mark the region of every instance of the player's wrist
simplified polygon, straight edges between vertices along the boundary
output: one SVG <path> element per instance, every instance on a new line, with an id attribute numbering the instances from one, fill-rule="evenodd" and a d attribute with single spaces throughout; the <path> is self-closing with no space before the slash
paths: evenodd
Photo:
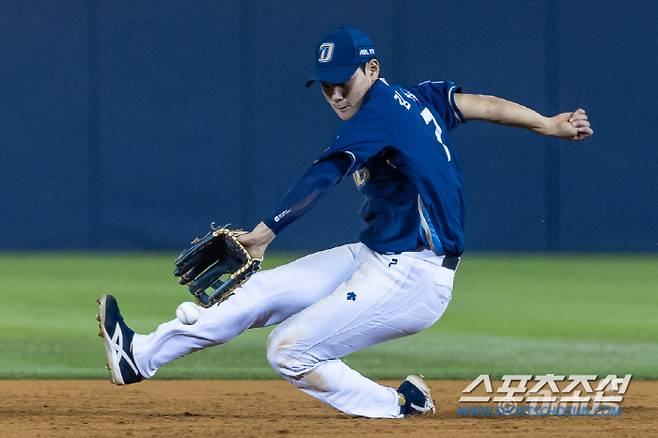
<path id="1" fill-rule="evenodd" d="M 260 222 L 252 231 L 250 234 L 253 239 L 254 243 L 257 243 L 263 245 L 267 245 L 277 236 L 264 222 Z"/>
<path id="2" fill-rule="evenodd" d="M 557 135 L 557 129 L 556 121 L 551 117 L 540 116 L 540 119 L 534 131 L 542 135 L 549 136 L 553 136 Z"/>

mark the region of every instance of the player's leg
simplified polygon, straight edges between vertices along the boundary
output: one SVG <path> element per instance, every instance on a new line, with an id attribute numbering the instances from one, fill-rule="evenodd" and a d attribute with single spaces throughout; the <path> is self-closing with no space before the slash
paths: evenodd
<path id="1" fill-rule="evenodd" d="M 248 328 L 268 326 L 279 322 L 327 296 L 353 272 L 357 243 L 338 247 L 310 255 L 274 269 L 258 272 L 228 299 L 220 304 L 201 310 L 199 319 L 194 325 L 184 325 L 175 319 L 162 324 L 150 335 L 134 334 L 123 322 L 117 308 L 114 313 L 119 316 L 112 316 L 110 309 L 101 311 L 102 316 L 109 314 L 108 321 L 121 320 L 122 327 L 107 323 L 106 347 L 115 350 L 114 356 L 108 351 L 108 356 L 113 372 L 127 362 L 126 356 L 130 356 L 139 372 L 139 377 L 152 377 L 160 367 L 177 358 L 197 350 L 230 341 Z M 122 341 L 132 337 L 132 345 Z"/>
<path id="2" fill-rule="evenodd" d="M 416 333 L 430 326 L 440 318 L 450 301 L 454 271 L 441 266 L 442 259 L 426 252 L 386 256 L 375 253 L 364 247 L 359 256 L 355 273 L 347 282 L 339 286 L 332 294 L 280 324 L 271 334 L 268 345 L 268 358 L 275 369 L 299 388 L 322 401 L 348 414 L 369 417 L 392 418 L 401 417 L 398 393 L 395 389 L 382 386 L 351 369 L 339 358 L 377 343 Z"/>

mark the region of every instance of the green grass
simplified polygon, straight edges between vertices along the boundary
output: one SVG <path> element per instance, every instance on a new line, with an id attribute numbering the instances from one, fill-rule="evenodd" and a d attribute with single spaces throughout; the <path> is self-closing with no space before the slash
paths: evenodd
<path id="1" fill-rule="evenodd" d="M 421 334 L 372 347 L 347 358 L 348 363 L 366 375 L 378 378 L 400 378 L 410 372 L 419 372 L 431 378 L 471 378 L 482 373 L 498 375 L 524 373 L 634 374 L 636 378 L 658 379 L 658 258 L 650 256 L 605 256 L 583 255 L 558 256 L 481 254 L 466 256 L 457 275 L 452 302 L 443 318 L 432 328 Z M 136 331 L 149 332 L 159 323 L 173 318 L 176 305 L 188 298 L 186 290 L 175 282 L 171 274 L 174 254 L 143 254 L 30 253 L 0 255 L 0 378 L 106 378 L 103 347 L 97 335 L 95 299 L 104 291 L 118 296 L 125 317 Z M 228 344 L 198 352 L 169 364 L 160 371 L 157 378 L 276 378 L 265 357 L 265 344 L 270 328 L 250 330 Z M 267 258 L 266 268 L 290 260 L 291 254 Z"/>

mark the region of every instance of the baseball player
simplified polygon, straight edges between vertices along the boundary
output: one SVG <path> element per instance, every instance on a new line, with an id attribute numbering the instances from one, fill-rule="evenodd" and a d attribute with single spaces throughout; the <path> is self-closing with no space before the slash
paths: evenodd
<path id="1" fill-rule="evenodd" d="M 349 415 L 377 418 L 398 418 L 435 412 L 429 387 L 419 375 L 409 375 L 397 389 L 378 384 L 347 366 L 340 358 L 372 345 L 420 332 L 435 323 L 445 311 L 451 299 L 454 278 L 464 247 L 464 208 L 462 175 L 449 131 L 469 120 L 483 120 L 570 140 L 582 140 L 593 134 L 584 109 L 545 117 L 528 108 L 497 97 L 462 93 L 460 87 L 448 81 L 429 81 L 407 88 L 391 84 L 379 77 L 380 67 L 372 40 L 361 31 L 344 27 L 330 31 L 316 47 L 314 73 L 305 86 L 320 83 L 322 96 L 344 123 L 335 139 L 285 195 L 275 209 L 250 232 L 238 238 L 253 257 L 262 257 L 273 238 L 314 206 L 324 192 L 350 174 L 366 200 L 360 212 L 367 225 L 357 242 L 318 252 L 271 270 L 257 273 L 224 302 L 202 310 L 198 322 L 187 326 L 176 320 L 161 324 L 151 335 L 137 334 L 124 323 L 115 299 L 109 295 L 101 297 L 99 318 L 114 383 L 130 384 L 152 377 L 160 367 L 186 354 L 229 341 L 247 329 L 279 324 L 268 337 L 267 356 L 272 367 L 282 376 L 304 392 Z"/>

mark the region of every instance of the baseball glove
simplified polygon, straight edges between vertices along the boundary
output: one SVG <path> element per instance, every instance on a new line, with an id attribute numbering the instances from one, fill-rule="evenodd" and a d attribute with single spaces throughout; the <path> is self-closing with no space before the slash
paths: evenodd
<path id="1" fill-rule="evenodd" d="M 234 290 L 242 284 L 254 273 L 260 268 L 261 259 L 251 257 L 245 247 L 238 241 L 237 237 L 247 232 L 240 230 L 232 230 L 226 227 L 216 228 L 211 224 L 211 231 L 202 238 L 197 238 L 192 241 L 192 246 L 182 252 L 176 260 L 174 275 L 180 279 L 178 283 L 188 286 L 190 293 L 194 295 L 199 305 L 209 307 L 224 300 L 233 294 Z M 205 291 L 209 288 L 213 289 L 209 294 Z"/>

